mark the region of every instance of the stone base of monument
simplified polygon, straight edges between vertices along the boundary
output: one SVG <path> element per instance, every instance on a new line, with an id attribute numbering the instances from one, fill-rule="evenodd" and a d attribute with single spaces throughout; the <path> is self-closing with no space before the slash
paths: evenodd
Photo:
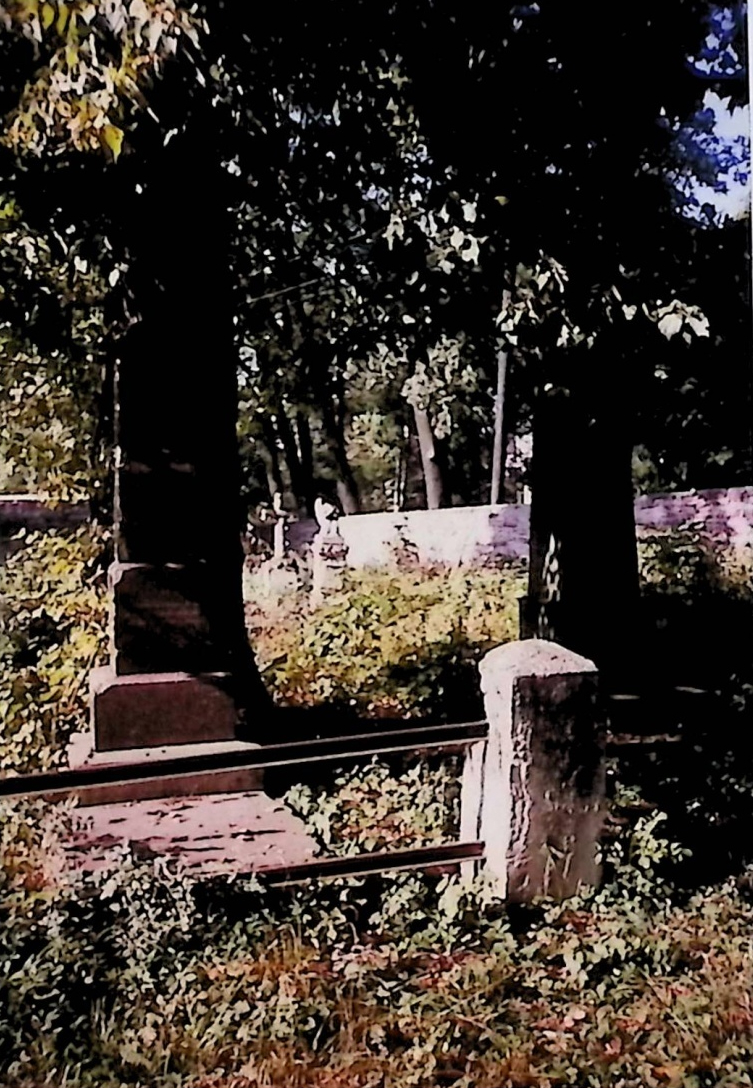
<path id="1" fill-rule="evenodd" d="M 264 772 L 255 768 L 239 768 L 225 771 L 200 772 L 178 778 L 168 776 L 142 781 L 118 783 L 90 788 L 79 794 L 79 807 L 100 806 L 119 802 L 247 791 L 263 790 Z M 93 746 L 91 733 L 80 733 L 73 736 L 68 749 L 68 763 L 71 769 L 81 769 L 86 767 L 123 766 L 153 762 L 158 770 L 160 765 L 177 758 L 219 754 L 229 754 L 260 746 L 241 741 L 202 742 L 191 744 L 175 744 L 149 748 L 132 748 L 120 751 L 96 751 Z"/>
<path id="2" fill-rule="evenodd" d="M 348 548 L 339 534 L 328 537 L 320 535 L 315 538 L 312 547 L 312 584 L 310 600 L 311 607 L 318 607 L 323 601 L 326 595 L 341 590 L 343 585 L 347 564 Z"/>
<path id="3" fill-rule="evenodd" d="M 176 739 L 182 744 L 235 740 L 239 714 L 231 689 L 231 679 L 227 673 L 208 673 L 197 675 L 181 672 L 128 675 L 118 675 L 110 665 L 92 671 L 90 678 L 91 712 L 96 752 L 110 752 L 124 749 L 172 745 Z"/>
<path id="4" fill-rule="evenodd" d="M 245 575 L 246 599 L 263 601 L 268 604 L 278 606 L 294 595 L 301 585 L 302 580 L 299 565 L 291 560 L 273 558 L 262 563 L 256 570 Z"/>

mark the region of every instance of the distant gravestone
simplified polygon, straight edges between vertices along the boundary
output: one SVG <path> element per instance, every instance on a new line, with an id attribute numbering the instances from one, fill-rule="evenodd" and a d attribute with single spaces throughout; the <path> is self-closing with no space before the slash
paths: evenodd
<path id="1" fill-rule="evenodd" d="M 311 603 L 314 608 L 322 603 L 327 593 L 335 591 L 342 587 L 347 564 L 348 549 L 339 529 L 337 507 L 318 498 L 315 504 L 315 515 L 319 529 L 312 543 L 312 580 Z"/>
<path id="2" fill-rule="evenodd" d="M 254 596 L 274 606 L 278 606 L 291 597 L 300 587 L 301 582 L 299 564 L 295 556 L 290 553 L 288 546 L 288 530 L 289 516 L 282 507 L 282 495 L 275 493 L 273 508 L 273 554 L 271 558 L 263 562 L 256 571 L 251 574 L 248 584 L 252 589 Z"/>

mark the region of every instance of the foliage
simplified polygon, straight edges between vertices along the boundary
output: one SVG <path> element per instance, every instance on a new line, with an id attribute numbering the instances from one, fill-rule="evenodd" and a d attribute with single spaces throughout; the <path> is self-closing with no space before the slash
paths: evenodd
<path id="1" fill-rule="evenodd" d="M 65 747 L 72 734 L 86 728 L 89 670 L 105 660 L 106 608 L 102 562 L 103 534 L 86 527 L 74 532 L 57 530 L 27 536 L 23 548 L 8 558 L 0 571 L 0 767 L 5 771 L 24 773 L 58 766 L 65 761 Z"/>
<path id="2" fill-rule="evenodd" d="M 79 239 L 63 238 L 49 227 L 32 227 L 15 201 L 3 197 L 0 215 L 0 394 L 3 404 L 3 432 L 0 438 L 0 490 L 27 491 L 64 500 L 86 499 L 101 485 L 103 473 L 102 422 L 98 419 L 105 324 L 103 307 L 108 288 L 98 264 L 89 259 Z"/>
<path id="3" fill-rule="evenodd" d="M 345 704 L 373 716 L 472 715 L 478 706 L 478 690 L 475 663 L 486 648 L 515 637 L 517 629 L 517 598 L 522 591 L 522 569 L 513 565 L 504 569 L 410 569 L 402 572 L 364 571 L 350 576 L 341 593 L 331 595 L 321 606 L 309 612 L 296 600 L 284 616 L 250 610 L 251 633 L 264 679 L 278 700 L 298 706 L 324 702 Z"/>
<path id="4" fill-rule="evenodd" d="M 645 588 L 660 588 L 666 594 L 696 599 L 710 592 L 723 592 L 734 596 L 753 597 L 753 545 L 737 548 L 715 544 L 703 525 L 685 524 L 676 528 L 639 530 L 638 538 L 642 581 Z"/>
<path id="5" fill-rule="evenodd" d="M 193 13 L 172 0 L 146 0 L 95 2 L 88 0 L 8 0 L 0 6 L 0 18 L 6 30 L 17 34 L 32 44 L 33 62 L 17 106 L 8 119 L 4 141 L 16 150 L 37 155 L 68 150 L 103 152 L 117 160 L 123 148 L 125 122 L 137 107 L 146 108 L 145 91 L 159 72 L 165 59 L 174 54 L 183 37 L 198 45 L 198 25 Z"/>
<path id="6" fill-rule="evenodd" d="M 308 827 L 329 853 L 344 855 L 365 851 L 428 845 L 457 839 L 459 812 L 458 762 L 451 758 L 430 766 L 426 761 L 412 761 L 412 765 L 400 772 L 375 759 L 368 765 L 340 772 L 332 785 L 296 786 L 286 792 L 285 800 L 306 822 Z"/>
<path id="7" fill-rule="evenodd" d="M 640 436 L 657 458 L 671 417 L 673 443 L 682 444 L 688 398 L 704 457 L 689 470 L 692 483 L 722 455 L 741 473 L 748 457 L 742 396 L 727 392 L 724 410 L 706 390 L 723 368 L 734 390 L 743 390 L 747 311 L 740 285 L 746 230 L 700 231 L 674 217 L 666 181 L 705 179 L 718 187 L 739 170 L 743 147 L 724 147 L 704 104 L 704 91 L 722 81 L 733 105 L 744 97 L 740 42 L 742 5 L 676 4 L 648 23 L 638 10 L 603 31 L 597 59 L 554 3 L 514 6 L 496 23 L 473 18 L 462 6 L 423 2 L 398 14 L 392 4 L 350 8 L 335 46 L 327 30 L 331 6 L 289 0 L 258 16 L 244 5 L 146 0 L 7 0 L 3 5 L 2 188 L 56 252 L 68 248 L 105 273 L 104 295 L 126 325 L 160 303 L 133 271 L 140 261 L 152 272 L 169 224 L 154 187 L 174 146 L 182 143 L 203 211 L 231 208 L 233 242 L 217 246 L 221 265 L 232 267 L 233 299 L 224 318 L 211 306 L 219 340 L 232 336 L 244 381 L 243 424 L 250 494 L 283 488 L 303 508 L 322 484 L 336 479 L 355 505 L 359 483 L 371 502 L 392 502 L 406 460 L 418 467 L 407 396 L 427 407 L 459 500 L 476 501 L 487 493 L 498 313 L 505 279 L 546 259 L 568 270 L 568 296 L 555 299 L 549 330 L 566 345 L 609 329 L 604 296 L 616 286 L 627 306 L 671 331 L 680 319 L 678 298 L 702 308 L 716 341 L 679 355 L 633 323 L 625 350 L 614 354 L 619 371 L 649 378 L 651 394 L 637 399 L 652 406 L 662 384 L 673 391 L 656 422 L 641 408 Z M 41 390 L 39 403 L 62 415 L 62 432 L 51 431 L 47 446 L 67 449 L 79 418 L 70 401 L 100 363 L 68 350 L 66 328 L 56 325 L 45 350 L 26 351 L 35 368 L 52 369 L 54 393 L 61 379 L 53 352 L 62 352 L 69 373 L 59 396 Z M 507 424 L 528 416 L 535 382 L 561 379 L 559 349 L 551 374 L 516 365 L 507 386 Z M 35 313 L 28 296 L 40 293 L 18 269 L 6 275 L 5 298 L 22 296 L 27 321 L 13 323 L 17 340 Z M 385 442 L 377 457 L 362 439 L 377 413 Z M 7 393 L 28 403 L 30 366 Z M 419 472 L 407 473 L 410 500 L 420 502 Z M 193 337 L 187 347 L 202 364 L 206 337 Z M 703 328 L 696 310 L 685 311 L 684 331 Z M 17 450 L 29 425 L 28 413 L 16 416 Z M 370 390 L 363 373 L 375 357 L 381 361 Z M 80 415 L 88 439 L 93 410 L 87 400 Z M 520 336 L 521 354 L 535 358 L 538 347 Z M 149 216 L 158 224 L 137 240 L 138 229 Z M 188 197 L 181 206 L 198 227 L 194 204 Z M 100 331 L 112 341 L 114 322 L 102 319 Z M 196 255 L 194 275 L 212 285 Z M 680 362 L 667 384 L 665 359 Z M 528 93 L 532 71 L 540 94 Z M 491 130 L 488 102 L 497 103 Z"/>
<path id="8" fill-rule="evenodd" d="M 137 862 L 125 856 L 113 871 L 74 874 L 48 864 L 74 814 L 37 805 L 3 805 L 0 906 L 4 950 L 0 965 L 0 1069 L 7 1088 L 43 1083 L 53 1088 L 139 1088 L 178 1085 L 194 1088 L 249 1088 L 256 1085 L 332 1088 L 348 1085 L 429 1088 L 447 1080 L 466 1088 L 520 1088 L 525 1084 L 681 1088 L 749 1084 L 753 1047 L 751 931 L 753 908 L 732 881 L 681 901 L 656 874 L 655 864 L 673 854 L 673 846 L 657 834 L 657 818 L 643 819 L 626 838 L 607 885 L 567 900 L 507 912 L 486 879 L 430 878 L 406 874 L 369 881 L 351 880 L 272 893 L 252 878 L 201 886 L 163 862 Z"/>

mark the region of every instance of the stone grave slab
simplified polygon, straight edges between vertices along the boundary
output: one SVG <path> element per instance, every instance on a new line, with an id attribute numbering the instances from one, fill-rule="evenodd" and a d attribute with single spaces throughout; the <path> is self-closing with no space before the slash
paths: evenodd
<path id="1" fill-rule="evenodd" d="M 178 860 L 189 875 L 204 878 L 245 874 L 263 866 L 300 864 L 313 857 L 319 849 L 301 821 L 281 801 L 271 799 L 259 790 L 194 797 L 175 797 L 159 800 L 133 800 L 100 805 L 80 812 L 82 825 L 63 846 L 67 866 L 75 870 L 93 871 L 110 869 L 119 865 L 124 845 L 136 858 L 162 858 Z"/>

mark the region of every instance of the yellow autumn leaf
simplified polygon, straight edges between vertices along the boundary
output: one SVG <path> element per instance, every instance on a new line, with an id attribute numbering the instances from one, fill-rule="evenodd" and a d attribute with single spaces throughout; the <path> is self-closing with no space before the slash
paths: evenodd
<path id="1" fill-rule="evenodd" d="M 61 0 L 58 0 L 58 18 L 56 28 L 58 34 L 63 35 L 67 24 L 69 13 L 65 3 Z"/>
<path id="2" fill-rule="evenodd" d="M 102 138 L 105 144 L 111 152 L 116 162 L 121 152 L 124 136 L 123 130 L 116 126 L 111 124 L 106 124 L 102 130 Z"/>

